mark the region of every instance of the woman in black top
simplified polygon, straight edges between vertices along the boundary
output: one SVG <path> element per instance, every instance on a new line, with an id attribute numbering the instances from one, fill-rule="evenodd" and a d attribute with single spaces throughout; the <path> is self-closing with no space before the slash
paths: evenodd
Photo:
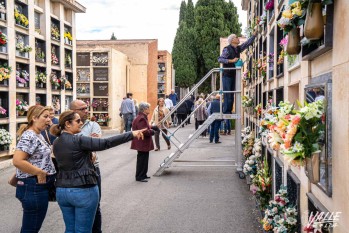
<path id="1" fill-rule="evenodd" d="M 65 111 L 60 115 L 59 124 L 52 126 L 50 130 L 52 135 L 59 137 L 54 142 L 53 149 L 57 162 L 59 170 L 57 176 L 56 185 L 57 189 L 56 193 L 57 201 L 62 211 L 64 220 L 66 227 L 66 232 L 91 232 L 94 218 L 99 198 L 99 194 L 97 184 L 97 176 L 91 158 L 91 152 L 105 150 L 129 141 L 135 137 L 143 139 L 143 130 L 134 131 L 107 138 L 94 138 L 75 134 L 80 132 L 83 124 L 78 114 L 73 111 Z"/>

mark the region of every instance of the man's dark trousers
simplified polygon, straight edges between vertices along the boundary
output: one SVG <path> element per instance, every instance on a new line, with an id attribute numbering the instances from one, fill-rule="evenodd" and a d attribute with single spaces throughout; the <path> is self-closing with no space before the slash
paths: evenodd
<path id="1" fill-rule="evenodd" d="M 96 168 L 96 172 L 98 175 L 97 179 L 97 183 L 99 191 L 99 200 L 98 204 L 94 221 L 92 231 L 92 233 L 101 233 L 102 231 L 102 219 L 100 206 L 101 194 L 101 178 L 100 171 L 99 167 L 94 167 Z"/>
<path id="2" fill-rule="evenodd" d="M 221 124 L 221 120 L 216 120 L 211 124 L 210 135 L 210 142 L 213 142 L 213 139 L 216 144 L 219 140 L 219 129 Z"/>
<path id="3" fill-rule="evenodd" d="M 224 93 L 223 112 L 223 113 L 227 114 L 231 114 L 232 112 L 232 108 L 234 101 L 234 93 Z M 235 81 L 235 71 L 233 76 L 223 76 L 222 80 L 223 82 L 223 91 L 234 91 L 236 90 Z"/>

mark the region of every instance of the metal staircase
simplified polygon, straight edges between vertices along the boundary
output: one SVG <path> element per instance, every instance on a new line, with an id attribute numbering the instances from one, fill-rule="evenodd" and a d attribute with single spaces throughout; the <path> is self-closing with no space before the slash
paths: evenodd
<path id="1" fill-rule="evenodd" d="M 236 119 L 235 128 L 235 151 L 237 155 L 237 163 L 233 160 L 227 161 L 218 161 L 221 162 L 230 162 L 230 165 L 207 165 L 210 166 L 236 166 L 239 173 L 240 178 L 242 178 L 242 165 L 241 142 L 241 118 L 240 114 L 241 110 L 241 90 L 233 91 L 223 91 L 222 84 L 222 71 L 226 69 L 236 69 L 236 86 L 237 88 L 241 86 L 241 72 L 240 68 L 215 68 L 208 72 L 189 92 L 164 118 L 160 123 L 170 134 L 166 136 L 176 148 L 176 151 L 172 153 L 164 159 L 156 173 L 153 175 L 159 176 L 163 173 L 165 169 L 170 168 L 173 162 L 200 162 L 198 161 L 191 161 L 177 160 L 181 155 L 191 144 L 197 138 L 205 131 L 214 120 L 219 119 Z M 198 108 L 197 108 L 187 117 L 185 121 L 178 125 L 175 129 L 167 128 L 165 122 L 173 114 L 174 114 L 178 107 L 188 98 L 211 76 L 214 84 L 214 74 L 220 72 L 220 90 L 214 91 L 208 96 L 202 104 L 205 104 L 208 98 L 213 95 L 220 94 L 220 112 L 210 115 L 206 120 L 194 133 L 190 134 L 186 140 L 184 141 L 179 140 L 175 135 L 181 128 L 184 123 L 193 115 Z M 223 114 L 222 107 L 222 95 L 225 93 L 235 93 L 235 98 L 236 108 L 235 114 Z M 212 85 L 212 89 L 214 90 L 214 85 Z M 200 161 L 203 162 L 210 162 L 208 161 Z"/>

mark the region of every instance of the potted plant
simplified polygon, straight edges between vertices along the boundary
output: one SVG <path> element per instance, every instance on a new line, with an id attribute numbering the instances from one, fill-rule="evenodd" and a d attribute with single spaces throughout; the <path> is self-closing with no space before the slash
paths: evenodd
<path id="1" fill-rule="evenodd" d="M 36 50 L 35 59 L 36 61 L 44 63 L 45 61 L 45 55 L 44 51 L 42 51 L 40 47 L 37 47 Z"/>
<path id="2" fill-rule="evenodd" d="M 10 145 L 12 142 L 12 138 L 9 132 L 5 129 L 0 129 L 0 149 L 1 151 L 8 150 Z"/>
<path id="3" fill-rule="evenodd" d="M 11 71 L 12 73 L 12 68 L 10 67 L 5 63 L 1 65 L 0 66 L 0 82 L 5 86 L 9 85 L 8 84 L 8 80 L 10 77 Z"/>
<path id="4" fill-rule="evenodd" d="M 29 106 L 27 102 L 22 100 L 16 99 L 16 115 L 18 116 L 22 116 L 24 115 L 26 111 L 28 111 Z"/>

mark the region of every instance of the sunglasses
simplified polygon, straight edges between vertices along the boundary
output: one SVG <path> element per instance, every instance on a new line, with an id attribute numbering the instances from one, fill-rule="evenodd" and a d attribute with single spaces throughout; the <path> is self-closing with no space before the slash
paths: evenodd
<path id="1" fill-rule="evenodd" d="M 75 120 L 75 122 L 79 124 L 83 121 L 81 119 L 79 119 Z"/>

